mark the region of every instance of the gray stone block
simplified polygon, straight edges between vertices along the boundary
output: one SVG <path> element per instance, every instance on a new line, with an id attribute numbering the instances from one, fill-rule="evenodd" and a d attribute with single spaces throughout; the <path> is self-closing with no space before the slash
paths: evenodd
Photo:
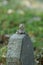
<path id="1" fill-rule="evenodd" d="M 34 65 L 34 59 L 33 50 L 33 46 L 29 36 L 26 34 L 14 34 L 10 37 L 9 42 L 7 48 L 8 46 L 8 50 L 6 56 L 6 62 L 7 64 L 5 65 Z"/>

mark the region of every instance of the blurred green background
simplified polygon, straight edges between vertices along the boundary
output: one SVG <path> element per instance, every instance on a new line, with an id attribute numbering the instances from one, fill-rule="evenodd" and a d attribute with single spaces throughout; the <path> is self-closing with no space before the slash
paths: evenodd
<path id="1" fill-rule="evenodd" d="M 3 35 L 7 34 L 11 34 L 15 33 L 18 28 L 18 27 L 20 23 L 24 23 L 25 25 L 25 29 L 26 31 L 30 36 L 33 43 L 33 46 L 38 48 L 41 49 L 43 48 L 43 0 L 36 0 L 38 1 L 34 0 L 30 1 L 32 0 L 0 0 L 0 35 L 1 35 L 5 34 Z M 3 52 L 2 52 L 4 47 L 5 50 L 6 48 L 6 46 L 2 47 L 0 45 L 0 58 L 2 54 L 3 56 Z"/>

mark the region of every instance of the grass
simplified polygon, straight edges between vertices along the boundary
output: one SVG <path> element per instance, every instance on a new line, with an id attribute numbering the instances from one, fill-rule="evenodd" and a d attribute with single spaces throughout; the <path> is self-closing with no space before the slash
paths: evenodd
<path id="1" fill-rule="evenodd" d="M 23 9 L 21 10 L 25 13 L 23 14 L 17 13 L 17 12 L 19 8 L 15 9 L 17 8 L 14 9 L 13 7 L 12 9 L 15 11 L 11 14 L 7 14 L 8 9 L 10 9 L 12 7 L 8 6 L 3 7 L 5 6 L 1 7 L 0 8 L 0 35 L 7 34 L 11 34 L 15 33 L 18 28 L 18 27 L 20 23 L 24 23 L 25 25 L 25 29 L 26 31 L 30 36 L 32 40 L 33 44 L 33 46 L 39 48 L 43 48 L 43 12 L 42 12 L 35 10 L 29 10 L 31 9 L 27 10 L 29 9 L 25 10 Z M 0 45 L 0 60 L 0 62 L 2 58 L 1 57 L 3 54 L 3 53 L 7 53 L 6 52 L 7 49 L 5 45 L 4 47 Z M 33 18 L 35 17 L 40 17 L 42 19 L 38 21 L 37 20 L 29 21 Z M 3 50 L 4 48 L 4 51 Z"/>

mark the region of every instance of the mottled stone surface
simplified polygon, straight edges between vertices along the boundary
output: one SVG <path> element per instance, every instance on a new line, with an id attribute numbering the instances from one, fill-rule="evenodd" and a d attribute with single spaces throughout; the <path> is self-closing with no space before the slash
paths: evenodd
<path id="1" fill-rule="evenodd" d="M 6 58 L 7 64 L 8 65 L 9 65 L 9 63 L 12 65 L 14 65 L 15 60 L 19 60 L 20 59 L 21 51 L 22 44 L 22 40 L 24 37 L 24 35 L 19 34 L 15 34 L 11 36 L 9 40 L 9 42 L 7 48 L 8 46 L 7 56 L 6 54 L 7 60 Z"/>
<path id="2" fill-rule="evenodd" d="M 10 37 L 9 41 L 8 46 L 7 56 L 6 54 L 7 60 L 6 58 L 7 65 L 34 65 L 34 61 L 33 52 L 33 48 L 32 43 L 29 36 L 26 34 L 14 34 Z"/>

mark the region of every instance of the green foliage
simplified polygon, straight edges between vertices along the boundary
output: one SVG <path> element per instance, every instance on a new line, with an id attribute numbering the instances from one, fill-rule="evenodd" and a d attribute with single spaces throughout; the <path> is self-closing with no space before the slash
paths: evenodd
<path id="1" fill-rule="evenodd" d="M 43 48 L 43 12 L 35 9 L 29 9 L 25 7 L 21 6 L 20 7 L 21 3 L 19 1 L 13 0 L 6 0 L 8 1 L 8 5 L 4 6 L 0 6 L 0 35 L 5 34 L 11 34 L 15 33 L 18 28 L 18 27 L 20 23 L 24 23 L 25 25 L 25 29 L 26 31 L 30 36 L 32 40 L 33 44 L 33 46 L 39 48 Z M 0 62 L 2 62 L 2 57 L 5 56 L 6 56 L 7 48 L 6 46 L 1 46 L 0 44 Z M 12 9 L 14 12 L 10 14 L 8 12 L 9 9 Z M 41 17 L 41 20 L 37 20 L 38 16 L 40 19 Z M 36 19 L 34 21 L 34 16 Z M 1 3 L 3 0 L 0 0 Z M 36 18 L 36 17 L 37 17 L 37 18 Z"/>
<path id="2" fill-rule="evenodd" d="M 7 46 L 3 46 L 5 47 L 1 47 L 0 50 L 0 62 L 2 62 L 2 58 L 6 56 L 7 48 Z"/>
<path id="3" fill-rule="evenodd" d="M 33 42 L 34 46 L 38 46 L 43 43 L 43 13 L 42 12 L 38 12 L 34 10 L 29 10 L 31 9 L 27 10 L 22 10 L 24 9 L 20 10 L 25 13 L 24 14 L 18 13 L 18 10 L 13 10 L 15 11 L 11 14 L 7 14 L 7 10 L 10 8 L 6 7 L 8 8 L 4 7 L 2 7 L 1 10 L 0 15 L 1 13 L 0 18 L 0 34 L 11 34 L 15 33 L 18 28 L 18 26 L 20 23 L 24 23 L 26 28 L 25 27 L 26 31 L 27 32 L 31 34 L 28 34 L 32 36 L 30 37 L 34 36 L 36 41 L 37 42 Z M 38 21 L 39 20 L 30 20 L 33 19 L 34 17 L 40 17 L 42 19 Z M 37 19 L 38 18 L 36 18 L 36 19 Z M 40 43 L 40 41 L 41 41 L 41 42 Z"/>

